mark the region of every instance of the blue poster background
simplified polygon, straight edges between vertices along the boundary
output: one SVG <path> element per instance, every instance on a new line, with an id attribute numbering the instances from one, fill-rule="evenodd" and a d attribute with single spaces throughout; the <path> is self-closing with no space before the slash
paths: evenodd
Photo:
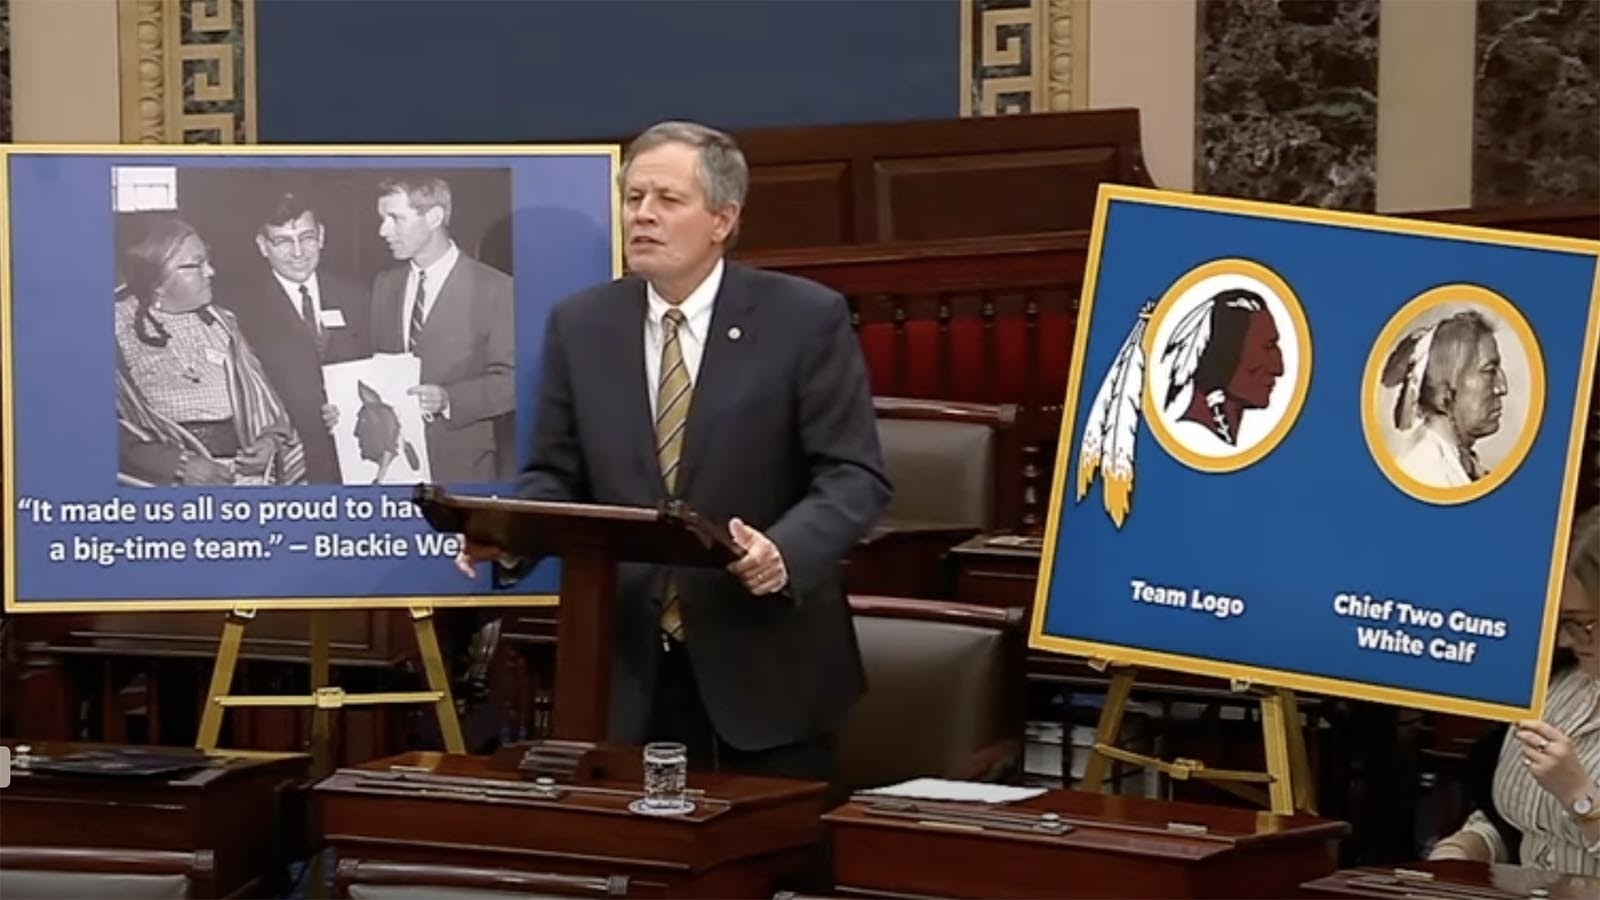
<path id="1" fill-rule="evenodd" d="M 1034 640 L 1054 638 L 1179 656 L 1208 668 L 1246 666 L 1288 675 L 1279 684 L 1306 677 L 1369 685 L 1474 703 L 1528 708 L 1535 694 L 1547 596 L 1569 468 L 1575 400 L 1589 375 L 1597 253 L 1505 246 L 1479 239 L 1405 234 L 1341 225 L 1262 216 L 1113 197 L 1106 210 L 1092 298 L 1085 296 L 1087 343 L 1075 370 L 1076 406 L 1061 448 L 1052 533 Z M 1201 262 L 1228 257 L 1249 259 L 1273 269 L 1298 294 L 1315 348 L 1308 395 L 1298 419 L 1276 450 L 1251 466 L 1226 474 L 1199 473 L 1170 456 L 1141 421 L 1130 513 L 1119 530 L 1103 509 L 1101 480 L 1079 501 L 1075 482 L 1083 431 L 1095 391 L 1144 305 Z M 1548 390 L 1541 427 L 1526 459 L 1506 483 L 1477 501 L 1451 506 L 1422 503 L 1392 485 L 1369 453 L 1362 426 L 1362 382 L 1368 356 L 1385 325 L 1412 297 L 1450 282 L 1482 285 L 1505 296 L 1525 315 L 1542 348 Z M 1360 649 L 1356 626 L 1399 627 L 1426 642 L 1464 637 L 1450 630 L 1355 619 L 1335 613 L 1333 598 L 1345 592 L 1504 620 L 1505 638 L 1468 637 L 1479 645 L 1470 664 Z M 1234 618 L 1132 600 L 1132 579 L 1243 598 L 1247 612 Z"/>
<path id="2" fill-rule="evenodd" d="M 511 602 L 505 591 L 490 597 L 486 577 L 469 583 L 446 558 L 416 556 L 414 537 L 433 533 L 421 518 L 383 519 L 381 497 L 408 500 L 412 488 L 314 485 L 209 489 L 194 487 L 136 488 L 116 485 L 117 457 L 112 300 L 115 288 L 112 168 L 120 165 L 200 167 L 303 167 L 405 169 L 496 167 L 510 170 L 517 358 L 517 454 L 525 457 L 531 437 L 539 357 L 547 313 L 561 297 L 615 277 L 614 154 L 604 147 L 549 154 L 451 155 L 449 149 L 413 155 L 298 155 L 254 149 L 213 155 L 8 153 L 9 348 L 4 377 L 15 465 L 6 472 L 9 532 L 16 552 L 8 558 L 7 609 L 122 605 L 131 608 L 232 605 L 253 600 L 356 601 Z M 224 502 L 337 498 L 342 512 L 337 522 L 116 524 L 70 525 L 37 523 L 23 509 L 25 497 L 53 501 L 187 502 L 203 495 Z M 283 535 L 267 560 L 51 563 L 46 559 L 49 542 L 89 539 L 258 538 L 273 532 Z M 320 532 L 356 537 L 377 533 L 399 537 L 413 547 L 407 559 L 317 559 L 285 549 Z M 513 595 L 553 595 L 558 585 L 557 564 L 547 561 L 512 591 Z M 371 501 L 376 515 L 369 521 L 354 520 L 341 509 L 349 497 Z M 453 493 L 508 493 L 508 484 L 450 484 Z"/>

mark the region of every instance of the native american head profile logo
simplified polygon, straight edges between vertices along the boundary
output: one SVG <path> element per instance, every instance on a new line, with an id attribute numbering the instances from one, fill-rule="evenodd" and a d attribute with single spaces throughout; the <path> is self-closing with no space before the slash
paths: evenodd
<path id="1" fill-rule="evenodd" d="M 1228 259 L 1202 264 L 1175 282 L 1158 302 L 1145 301 L 1100 385 L 1086 416 L 1077 469 L 1077 500 L 1083 501 L 1098 474 L 1103 480 L 1104 509 L 1119 529 L 1130 513 L 1140 417 L 1166 451 L 1185 466 L 1207 473 L 1231 472 L 1246 467 L 1272 451 L 1296 419 L 1309 382 L 1310 332 L 1296 297 L 1284 281 L 1264 266 L 1246 260 Z"/>

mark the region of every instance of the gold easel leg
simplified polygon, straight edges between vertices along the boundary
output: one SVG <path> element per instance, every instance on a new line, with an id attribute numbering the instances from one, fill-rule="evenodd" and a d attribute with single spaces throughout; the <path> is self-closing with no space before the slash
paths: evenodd
<path id="1" fill-rule="evenodd" d="M 1293 783 L 1293 793 L 1298 810 L 1315 814 L 1317 805 L 1316 789 L 1310 766 L 1296 697 L 1292 691 L 1282 690 L 1284 711 L 1287 727 L 1288 751 Z"/>
<path id="2" fill-rule="evenodd" d="M 437 639 L 431 607 L 411 607 L 411 612 L 416 639 L 424 662 L 430 689 L 442 693 L 435 705 L 441 732 L 447 752 L 460 754 L 467 752 L 451 693 L 449 680 Z"/>
<path id="3" fill-rule="evenodd" d="M 1295 807 L 1293 776 L 1289 755 L 1289 736 L 1285 713 L 1285 699 L 1279 690 L 1269 690 L 1260 698 L 1260 707 L 1268 773 L 1271 777 L 1269 788 L 1271 808 L 1274 813 L 1286 815 L 1294 813 Z"/>
<path id="4" fill-rule="evenodd" d="M 196 745 L 198 749 L 207 752 L 215 751 L 219 742 L 224 708 L 218 701 L 229 694 L 245 627 L 254 616 L 254 609 L 236 609 L 229 612 L 225 622 L 200 724 Z"/>
<path id="5" fill-rule="evenodd" d="M 331 620 L 329 611 L 315 610 L 310 613 L 311 668 L 311 687 L 313 695 L 322 688 L 331 686 Z M 313 708 L 311 742 L 313 776 L 319 779 L 332 773 L 333 748 L 332 743 L 332 710 L 319 705 Z"/>
<path id="6" fill-rule="evenodd" d="M 1086 764 L 1081 790 L 1092 792 L 1102 792 L 1111 759 L 1099 751 L 1100 746 L 1115 746 L 1135 675 L 1132 668 L 1115 668 L 1108 689 L 1106 699 L 1098 724 L 1095 739 L 1095 745 Z M 1065 739 L 1066 747 L 1070 750 L 1070 726 Z"/>

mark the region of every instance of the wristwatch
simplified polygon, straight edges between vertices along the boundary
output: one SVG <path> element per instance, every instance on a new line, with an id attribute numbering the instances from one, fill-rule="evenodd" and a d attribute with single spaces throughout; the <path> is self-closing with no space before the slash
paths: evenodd
<path id="1" fill-rule="evenodd" d="M 1592 786 L 1578 797 L 1573 804 L 1572 812 L 1575 818 L 1584 823 L 1600 821 L 1600 802 L 1596 802 L 1596 787 Z"/>

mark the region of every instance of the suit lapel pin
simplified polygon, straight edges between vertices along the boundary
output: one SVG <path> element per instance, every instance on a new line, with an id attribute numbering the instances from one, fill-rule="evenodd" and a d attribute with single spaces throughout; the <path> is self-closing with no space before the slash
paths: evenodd
<path id="1" fill-rule="evenodd" d="M 733 326 L 728 329 L 727 334 L 728 339 L 732 341 L 738 341 L 742 336 L 742 330 L 737 326 Z"/>

